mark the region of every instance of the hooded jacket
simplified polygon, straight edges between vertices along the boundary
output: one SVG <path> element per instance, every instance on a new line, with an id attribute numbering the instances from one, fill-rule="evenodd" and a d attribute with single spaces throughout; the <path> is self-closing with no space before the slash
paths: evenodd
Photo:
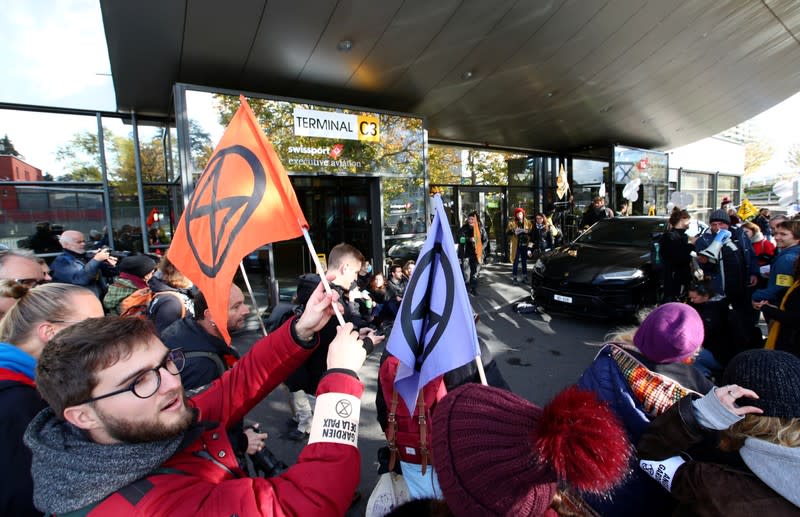
<path id="1" fill-rule="evenodd" d="M 248 478 L 240 469 L 225 430 L 230 422 L 240 420 L 312 352 L 293 339 L 288 323 L 256 343 L 250 352 L 208 389 L 188 401 L 196 411 L 196 424 L 182 436 L 156 443 L 100 445 L 90 441 L 68 423 L 55 419 L 50 409 L 40 413 L 28 429 L 24 440 L 33 452 L 34 496 L 38 508 L 58 514 L 92 506 L 88 516 L 112 515 L 183 516 L 322 516 L 345 515 L 360 478 L 360 454 L 355 446 L 322 441 L 305 446 L 295 466 L 275 478 Z M 350 373 L 334 370 L 323 378 L 317 394 L 338 393 L 360 398 L 364 386 Z M 113 462 L 114 458 L 127 458 L 127 462 Z"/>

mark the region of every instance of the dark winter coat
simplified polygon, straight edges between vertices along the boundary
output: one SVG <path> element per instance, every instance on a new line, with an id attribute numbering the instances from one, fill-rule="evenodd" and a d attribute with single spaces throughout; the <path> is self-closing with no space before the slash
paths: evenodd
<path id="1" fill-rule="evenodd" d="M 31 452 L 23 443 L 23 435 L 29 423 L 37 413 L 47 406 L 35 388 L 31 368 L 35 363 L 32 358 L 14 346 L 2 343 L 0 349 L 0 454 L 3 459 L 2 477 L 0 475 L 0 515 L 9 516 L 42 516 L 41 512 L 37 511 L 33 504 L 33 483 L 30 472 L 31 468 Z M 29 367 L 27 373 L 16 367 L 19 357 L 26 359 Z"/>
<path id="2" fill-rule="evenodd" d="M 663 271 L 664 293 L 665 297 L 674 300 L 681 292 L 683 286 L 688 286 L 691 279 L 691 259 L 690 254 L 694 247 L 689 242 L 684 229 L 677 229 L 673 228 L 663 233 L 659 238 L 659 251 Z"/>
<path id="3" fill-rule="evenodd" d="M 182 384 L 186 390 L 192 390 L 206 385 L 220 377 L 225 370 L 239 358 L 238 352 L 233 348 L 229 346 L 220 338 L 208 334 L 192 317 L 177 320 L 167 327 L 161 334 L 161 339 L 169 349 L 181 348 L 187 356 L 186 364 L 181 374 Z"/>
<path id="4" fill-rule="evenodd" d="M 472 227 L 469 223 L 465 223 L 459 230 L 457 235 L 458 247 L 458 259 L 471 258 L 478 258 L 482 259 L 482 257 L 477 257 L 476 245 L 473 241 L 474 235 L 474 231 Z M 479 231 L 482 245 L 485 251 L 488 235 L 484 227 L 481 225 Z"/>
<path id="5" fill-rule="evenodd" d="M 685 516 L 749 517 L 754 516 L 786 517 L 800 515 L 800 508 L 773 490 L 744 464 L 731 464 L 697 461 L 689 459 L 677 469 L 672 480 L 671 495 L 679 503 L 674 515 Z M 692 404 L 692 397 L 686 397 L 653 421 L 638 444 L 638 454 L 641 459 L 661 460 L 679 455 L 716 432 L 704 429 L 698 422 Z M 783 469 L 779 476 L 797 479 L 800 474 L 800 449 L 778 446 L 748 437 L 739 453 L 753 469 L 758 464 L 767 465 L 767 470 Z M 793 497 L 799 501 L 795 490 Z"/>
<path id="6" fill-rule="evenodd" d="M 159 335 L 165 329 L 175 321 L 187 316 L 190 317 L 194 314 L 194 301 L 193 303 L 194 292 L 192 288 L 186 289 L 172 287 L 157 276 L 153 276 L 148 283 L 149 288 L 155 293 L 171 291 L 179 296 L 165 295 L 155 297 L 148 308 L 148 317 L 154 324 Z"/>

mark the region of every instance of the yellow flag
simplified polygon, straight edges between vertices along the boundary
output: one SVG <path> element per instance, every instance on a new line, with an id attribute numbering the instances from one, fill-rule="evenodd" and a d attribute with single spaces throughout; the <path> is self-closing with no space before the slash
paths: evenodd
<path id="1" fill-rule="evenodd" d="M 752 203 L 748 199 L 744 199 L 741 204 L 738 210 L 737 214 L 742 220 L 746 220 L 757 215 L 758 211 Z"/>

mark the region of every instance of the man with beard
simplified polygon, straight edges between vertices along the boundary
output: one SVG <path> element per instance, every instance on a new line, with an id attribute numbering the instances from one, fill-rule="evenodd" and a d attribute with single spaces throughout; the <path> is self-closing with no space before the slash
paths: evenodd
<path id="1" fill-rule="evenodd" d="M 105 276 L 115 276 L 117 272 L 115 268 L 117 261 L 108 248 L 98 249 L 90 259 L 86 254 L 86 241 L 84 236 L 80 231 L 68 230 L 61 235 L 60 242 L 64 251 L 54 259 L 51 265 L 53 279 L 57 282 L 67 283 L 86 287 L 96 294 L 101 301 L 105 295 L 107 290 Z"/>
<path id="2" fill-rule="evenodd" d="M 295 466 L 276 478 L 248 478 L 240 469 L 225 431 L 230 422 L 240 420 L 312 352 L 318 341 L 316 333 L 329 321 L 337 294 L 327 295 L 319 284 L 301 314 L 261 340 L 231 369 L 205 391 L 187 401 L 179 375 L 186 359 L 182 351 L 167 349 L 155 335 L 151 322 L 135 318 L 90 319 L 60 333 L 43 352 L 37 367 L 37 386 L 50 407 L 37 415 L 25 434 L 25 443 L 33 452 L 34 503 L 42 512 L 60 514 L 81 510 L 82 515 L 243 515 L 252 516 L 295 515 L 344 515 L 359 481 L 358 422 L 363 387 L 354 373 L 362 366 L 366 353 L 351 324 L 340 327 L 327 356 L 328 371 L 319 384 L 316 412 L 309 442 Z"/>

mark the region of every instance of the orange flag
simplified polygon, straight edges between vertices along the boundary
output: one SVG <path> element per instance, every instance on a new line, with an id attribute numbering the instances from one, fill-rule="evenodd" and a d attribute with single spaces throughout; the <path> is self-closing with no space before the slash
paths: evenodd
<path id="1" fill-rule="evenodd" d="M 287 174 L 269 141 L 261 129 L 246 99 L 240 95 L 240 106 L 227 128 L 198 181 L 178 224 L 167 256 L 177 268 L 196 285 L 206 298 L 211 315 L 226 342 L 230 342 L 227 326 L 228 303 L 231 283 L 242 258 L 263 244 L 295 238 L 302 235 L 302 228 L 308 226 Z"/>
<path id="2" fill-rule="evenodd" d="M 483 246 L 481 236 L 479 219 L 476 216 L 475 223 L 472 228 L 473 228 L 473 233 L 475 244 L 475 248 L 477 256 L 477 261 L 482 264 L 483 260 Z"/>

